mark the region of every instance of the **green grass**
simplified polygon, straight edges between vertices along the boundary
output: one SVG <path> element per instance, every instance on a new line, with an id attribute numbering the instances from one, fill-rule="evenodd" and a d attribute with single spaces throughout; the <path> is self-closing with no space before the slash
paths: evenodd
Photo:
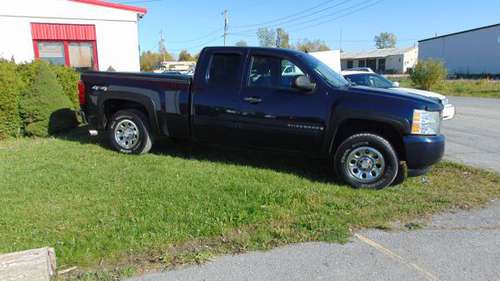
<path id="1" fill-rule="evenodd" d="M 500 177 L 494 174 L 449 163 L 443 163 L 434 168 L 426 181 L 416 178 L 408 180 L 402 185 L 380 191 L 356 190 L 334 182 L 329 175 L 327 165 L 320 161 L 292 158 L 267 153 L 239 152 L 211 149 L 196 149 L 187 157 L 188 146 L 171 144 L 156 149 L 153 153 L 142 156 L 131 156 L 119 154 L 102 147 L 78 133 L 65 138 L 8 140 L 0 143 L 0 253 L 46 246 L 55 247 L 59 269 L 75 265 L 91 270 L 99 268 L 120 268 L 128 274 L 149 266 L 166 266 L 189 262 L 202 262 L 217 254 L 241 252 L 256 249 L 266 249 L 287 243 L 318 240 L 343 243 L 350 237 L 351 229 L 366 227 L 386 228 L 393 221 L 411 222 L 413 219 L 450 208 L 466 208 L 482 204 L 500 195 Z M 82 280 L 112 280 L 102 275 L 81 275 Z"/>
<path id="2" fill-rule="evenodd" d="M 500 81 L 483 79 L 481 80 L 447 80 L 442 83 L 431 90 L 442 94 L 450 96 L 484 97 L 495 98 L 500 98 Z M 410 79 L 404 78 L 406 79 L 393 79 L 400 82 L 401 87 L 414 87 Z"/>

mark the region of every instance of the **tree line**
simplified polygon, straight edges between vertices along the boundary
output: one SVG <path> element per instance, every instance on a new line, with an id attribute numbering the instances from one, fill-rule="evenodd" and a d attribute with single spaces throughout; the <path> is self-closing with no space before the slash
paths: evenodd
<path id="1" fill-rule="evenodd" d="M 318 39 L 314 40 L 310 40 L 306 38 L 297 40 L 295 44 L 291 44 L 290 34 L 282 28 L 275 28 L 277 29 L 263 27 L 258 29 L 256 35 L 260 47 L 272 47 L 292 49 L 307 52 L 326 51 L 331 49 L 324 41 Z M 160 39 L 159 43 L 158 52 L 148 51 L 142 52 L 140 59 L 142 71 L 152 71 L 158 68 L 163 61 L 174 61 L 175 59 L 173 55 L 168 52 L 163 39 Z M 396 47 L 397 37 L 391 33 L 383 32 L 374 37 L 375 46 L 379 49 L 392 48 Z M 189 51 L 185 49 L 180 51 L 177 60 L 180 61 L 196 61 L 200 53 L 194 55 L 188 52 Z M 242 47 L 248 46 L 248 44 L 245 40 L 241 40 L 235 43 L 235 46 Z"/>

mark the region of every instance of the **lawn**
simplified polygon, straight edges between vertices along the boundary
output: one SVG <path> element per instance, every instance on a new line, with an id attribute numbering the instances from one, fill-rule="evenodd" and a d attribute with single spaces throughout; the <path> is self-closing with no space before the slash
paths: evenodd
<path id="1" fill-rule="evenodd" d="M 447 80 L 435 87 L 432 91 L 440 93 L 444 95 L 453 96 L 483 97 L 500 98 L 500 81 L 494 80 L 480 79 L 482 80 Z M 401 83 L 401 87 L 414 87 L 410 79 L 404 78 L 406 79 L 392 79 Z"/>
<path id="2" fill-rule="evenodd" d="M 256 249 L 266 249 L 288 243 L 317 240 L 335 242 L 346 242 L 354 229 L 365 227 L 387 227 L 394 221 L 410 222 L 414 219 L 450 208 L 467 208 L 482 204 L 500 195 L 500 176 L 494 174 L 449 163 L 443 163 L 434 168 L 427 179 L 418 178 L 410 179 L 402 185 L 379 191 L 355 190 L 335 182 L 330 176 L 324 162 L 258 152 L 237 152 L 215 149 L 196 148 L 188 154 L 188 146 L 180 144 L 169 144 L 154 148 L 153 153 L 142 156 L 121 155 L 105 148 L 86 137 L 84 132 L 79 131 L 66 137 L 46 139 L 19 139 L 0 142 L 0 252 L 8 252 L 50 245 L 56 249 L 58 269 L 75 265 L 88 270 L 107 268 L 142 268 L 150 266 L 166 267 L 180 263 L 203 261 L 213 255 L 225 253 L 236 253 Z"/>

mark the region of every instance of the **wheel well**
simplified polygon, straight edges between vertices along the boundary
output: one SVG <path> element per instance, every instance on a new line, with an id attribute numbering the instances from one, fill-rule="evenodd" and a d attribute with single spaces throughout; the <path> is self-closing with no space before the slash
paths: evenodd
<path id="1" fill-rule="evenodd" d="M 356 119 L 351 119 L 345 121 L 341 123 L 337 130 L 334 140 L 332 148 L 332 155 L 336 149 L 344 140 L 353 135 L 359 133 L 372 133 L 377 134 L 387 139 L 393 146 L 399 156 L 400 160 L 406 160 L 406 157 L 403 142 L 403 137 L 397 129 L 390 125 L 386 123 L 377 121 Z"/>
<path id="2" fill-rule="evenodd" d="M 112 99 L 104 102 L 103 108 L 105 117 L 106 117 L 105 123 L 105 127 L 107 127 L 108 122 L 115 113 L 121 110 L 128 109 L 133 109 L 141 111 L 148 119 L 148 113 L 145 107 L 141 104 L 137 102 L 125 100 Z"/>

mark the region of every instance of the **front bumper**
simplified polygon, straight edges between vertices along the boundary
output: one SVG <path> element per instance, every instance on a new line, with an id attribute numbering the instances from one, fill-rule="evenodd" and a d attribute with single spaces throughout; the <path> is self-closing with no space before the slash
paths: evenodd
<path id="1" fill-rule="evenodd" d="M 444 154 L 445 146 L 445 139 L 444 135 L 426 136 L 416 136 L 412 135 L 403 137 L 403 141 L 406 154 L 406 160 L 408 169 L 415 170 L 423 170 L 435 164 L 441 160 Z"/>
<path id="2" fill-rule="evenodd" d="M 443 120 L 449 120 L 453 118 L 454 118 L 455 114 L 455 107 L 451 104 L 447 104 L 446 106 L 445 104 L 443 111 L 442 116 L 443 114 Z"/>

